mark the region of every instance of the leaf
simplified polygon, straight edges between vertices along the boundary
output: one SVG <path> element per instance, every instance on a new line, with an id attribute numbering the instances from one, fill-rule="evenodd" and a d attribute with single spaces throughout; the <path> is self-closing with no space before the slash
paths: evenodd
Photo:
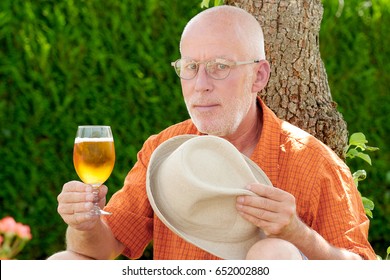
<path id="1" fill-rule="evenodd" d="M 201 8 L 208 8 L 209 6 L 209 4 L 210 0 L 202 0 L 201 5 L 200 4 Z"/>
<path id="2" fill-rule="evenodd" d="M 362 196 L 359 191 L 364 208 L 365 214 L 371 218 L 373 218 L 372 210 L 374 209 L 375 205 L 373 201 L 367 198 Z"/>
<path id="3" fill-rule="evenodd" d="M 201 5 L 200 4 L 201 8 L 209 8 L 210 4 L 210 0 L 202 0 Z M 214 0 L 214 6 L 219 6 L 224 4 L 224 0 Z"/>
<path id="4" fill-rule="evenodd" d="M 371 165 L 371 160 L 370 156 L 364 153 L 359 152 L 356 156 L 364 160 Z"/>
<path id="5" fill-rule="evenodd" d="M 354 145 L 360 147 L 365 147 L 365 145 L 368 141 L 366 139 L 365 135 L 363 133 L 359 132 L 351 135 L 349 141 L 350 145 Z"/>
<path id="6" fill-rule="evenodd" d="M 387 254 L 390 255 L 390 245 L 387 249 Z"/>
<path id="7" fill-rule="evenodd" d="M 373 218 L 373 215 L 371 210 L 367 209 L 365 209 L 365 214 L 371 218 Z"/>
<path id="8" fill-rule="evenodd" d="M 371 165 L 371 160 L 370 156 L 365 153 L 359 151 L 355 149 L 350 149 L 347 153 L 346 155 L 347 157 L 352 159 L 356 157 L 358 157 L 364 160 Z"/>
<path id="9" fill-rule="evenodd" d="M 359 180 L 357 181 L 361 181 L 365 179 L 366 179 L 367 174 L 365 170 L 359 170 L 353 173 L 353 178 L 357 178 Z"/>
<path id="10" fill-rule="evenodd" d="M 377 151 L 380 149 L 377 147 L 366 146 L 366 150 L 371 151 Z"/>
<path id="11" fill-rule="evenodd" d="M 362 197 L 362 201 L 365 209 L 372 210 L 373 210 L 375 206 L 374 202 L 369 199 L 365 197 Z"/>
<path id="12" fill-rule="evenodd" d="M 359 153 L 356 149 L 350 149 L 347 153 L 347 157 L 352 159 L 353 158 Z"/>

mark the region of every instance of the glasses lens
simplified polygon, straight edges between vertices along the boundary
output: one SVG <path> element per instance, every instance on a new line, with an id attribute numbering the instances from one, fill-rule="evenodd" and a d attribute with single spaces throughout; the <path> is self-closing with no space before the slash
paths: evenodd
<path id="1" fill-rule="evenodd" d="M 219 80 L 224 79 L 229 75 L 231 67 L 228 61 L 221 59 L 215 59 L 217 60 L 212 60 L 207 62 L 206 65 L 206 70 L 209 75 L 214 79 L 215 79 Z"/>
<path id="2" fill-rule="evenodd" d="M 213 60 L 202 62 L 197 62 L 193 60 L 184 58 L 178 60 L 173 64 L 175 68 L 176 73 L 180 78 L 188 80 L 193 79 L 197 75 L 199 68 L 199 64 L 205 64 L 206 71 L 210 77 L 217 80 L 221 80 L 226 78 L 229 74 L 233 63 L 227 60 L 218 58 Z"/>
<path id="3" fill-rule="evenodd" d="M 190 79 L 194 78 L 197 73 L 198 69 L 198 65 L 195 61 L 186 59 L 178 59 L 175 64 L 175 68 L 176 72 L 180 78 L 185 79 Z"/>

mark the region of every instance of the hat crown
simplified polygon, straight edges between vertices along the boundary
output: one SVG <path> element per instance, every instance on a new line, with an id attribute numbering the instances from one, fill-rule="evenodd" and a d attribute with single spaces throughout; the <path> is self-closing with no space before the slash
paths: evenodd
<path id="1" fill-rule="evenodd" d="M 250 238 L 257 233 L 257 228 L 239 215 L 235 207 L 237 195 L 253 195 L 253 193 L 245 189 L 246 184 L 258 182 L 241 154 L 228 141 L 221 141 L 215 137 L 201 137 L 195 141 L 189 140 L 176 149 L 161 165 L 159 169 L 158 191 L 164 204 L 160 206 L 172 215 L 172 225 L 179 229 L 190 230 L 195 237 L 202 237 L 214 241 L 236 241 Z"/>

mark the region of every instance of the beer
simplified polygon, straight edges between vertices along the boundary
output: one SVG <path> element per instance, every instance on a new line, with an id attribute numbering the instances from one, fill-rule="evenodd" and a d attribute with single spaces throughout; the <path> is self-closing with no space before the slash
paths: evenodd
<path id="1" fill-rule="evenodd" d="M 113 138 L 84 138 L 76 137 L 74 145 L 73 158 L 75 168 L 78 175 L 84 183 L 99 186 L 105 182 L 109 177 L 113 169 L 115 161 L 115 152 Z"/>

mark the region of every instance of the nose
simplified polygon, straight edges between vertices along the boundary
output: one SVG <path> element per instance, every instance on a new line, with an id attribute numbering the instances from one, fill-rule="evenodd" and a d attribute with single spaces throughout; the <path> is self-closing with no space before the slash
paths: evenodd
<path id="1" fill-rule="evenodd" d="M 208 74 L 206 70 L 206 68 L 204 64 L 200 64 L 199 67 L 198 72 L 194 79 L 196 79 L 195 84 L 195 91 L 200 92 L 207 92 L 211 90 L 212 88 L 212 79 Z"/>

